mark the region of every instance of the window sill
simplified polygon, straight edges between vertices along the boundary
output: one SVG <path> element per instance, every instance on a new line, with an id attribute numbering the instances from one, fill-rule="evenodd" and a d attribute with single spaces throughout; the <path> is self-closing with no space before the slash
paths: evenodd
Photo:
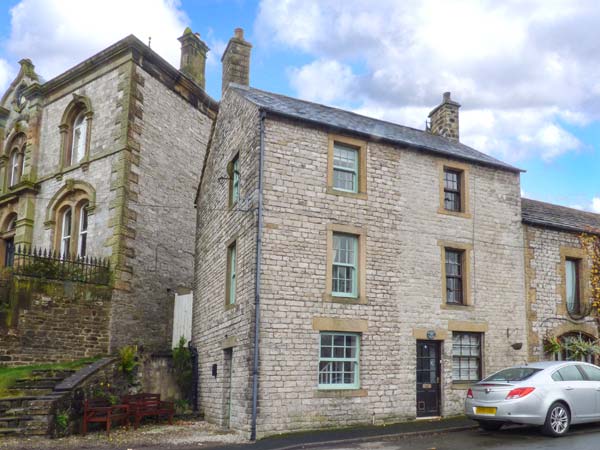
<path id="1" fill-rule="evenodd" d="M 446 210 L 445 208 L 440 207 L 437 212 L 440 214 L 458 217 L 469 219 L 473 217 L 472 216 L 469 212 L 462 212 Z"/>
<path id="2" fill-rule="evenodd" d="M 315 391 L 314 398 L 341 398 L 364 397 L 368 397 L 368 391 L 364 389 L 336 389 L 328 390 L 324 389 L 320 389 Z"/>
<path id="3" fill-rule="evenodd" d="M 335 296 L 330 293 L 323 293 L 323 301 L 325 302 L 345 304 L 367 304 L 367 297 L 341 297 Z"/>
<path id="4" fill-rule="evenodd" d="M 441 309 L 448 310 L 465 310 L 470 311 L 474 309 L 474 305 L 464 304 L 456 304 L 442 303 L 440 306 Z"/>
<path id="5" fill-rule="evenodd" d="M 225 311 L 236 310 L 238 309 L 238 305 L 237 303 L 231 304 L 227 304 L 226 302 L 225 307 Z"/>
<path id="6" fill-rule="evenodd" d="M 367 193 L 363 192 L 353 193 L 355 192 L 349 192 L 337 190 L 330 186 L 327 186 L 326 193 L 328 194 L 346 197 L 367 200 L 368 198 Z"/>

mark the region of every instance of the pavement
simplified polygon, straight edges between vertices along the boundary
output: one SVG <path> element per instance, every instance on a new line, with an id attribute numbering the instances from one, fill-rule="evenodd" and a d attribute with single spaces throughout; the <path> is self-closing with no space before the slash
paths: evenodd
<path id="1" fill-rule="evenodd" d="M 434 420 L 418 420 L 383 426 L 364 426 L 338 429 L 287 434 L 262 439 L 252 443 L 244 442 L 245 437 L 237 433 L 225 433 L 204 422 L 191 423 L 187 425 L 163 426 L 158 427 L 150 425 L 144 426 L 135 432 L 118 429 L 108 439 L 103 432 L 91 433 L 85 437 L 76 436 L 60 439 L 24 439 L 11 442 L 0 440 L 0 449 L 21 450 L 102 450 L 106 449 L 133 450 L 197 450 L 201 448 L 205 450 L 289 450 L 331 448 L 337 445 L 354 445 L 388 439 L 462 431 L 476 428 L 476 423 L 464 417 L 454 417 Z"/>

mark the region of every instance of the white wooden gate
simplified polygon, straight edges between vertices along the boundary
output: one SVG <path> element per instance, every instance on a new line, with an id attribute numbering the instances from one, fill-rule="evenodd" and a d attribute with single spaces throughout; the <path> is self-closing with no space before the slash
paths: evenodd
<path id="1" fill-rule="evenodd" d="M 186 345 L 191 340 L 192 320 L 193 294 L 189 293 L 190 294 L 179 295 L 175 294 L 174 315 L 173 325 L 172 346 L 173 348 L 178 346 L 179 341 L 182 336 L 185 338 Z"/>

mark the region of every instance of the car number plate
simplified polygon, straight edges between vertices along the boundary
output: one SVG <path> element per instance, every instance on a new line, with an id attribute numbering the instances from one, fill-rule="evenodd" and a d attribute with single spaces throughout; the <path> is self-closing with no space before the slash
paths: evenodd
<path id="1" fill-rule="evenodd" d="M 495 407 L 475 407 L 475 412 L 476 414 L 487 415 L 495 415 L 497 410 L 497 408 Z"/>

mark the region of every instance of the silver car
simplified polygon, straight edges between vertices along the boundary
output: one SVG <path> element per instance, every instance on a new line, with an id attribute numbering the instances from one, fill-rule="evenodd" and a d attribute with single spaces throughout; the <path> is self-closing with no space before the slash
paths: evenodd
<path id="1" fill-rule="evenodd" d="M 465 403 L 465 412 L 468 417 L 477 421 L 482 428 L 488 430 L 497 430 L 505 423 L 529 424 L 543 426 L 542 432 L 551 436 L 561 436 L 566 434 L 571 424 L 600 421 L 600 368 L 594 365 L 582 362 L 564 361 L 531 363 L 502 370 L 473 385 L 467 392 Z"/>

